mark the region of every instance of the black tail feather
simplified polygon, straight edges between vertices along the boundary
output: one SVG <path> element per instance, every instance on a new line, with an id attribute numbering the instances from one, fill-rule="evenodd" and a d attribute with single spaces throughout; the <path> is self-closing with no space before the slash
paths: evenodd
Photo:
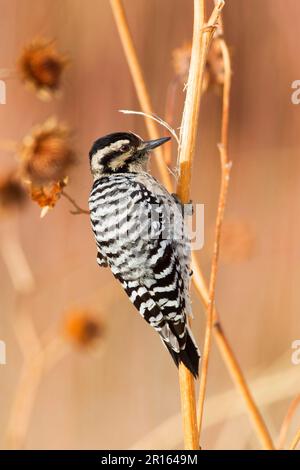
<path id="1" fill-rule="evenodd" d="M 193 375 L 196 379 L 198 377 L 199 361 L 200 357 L 199 352 L 188 331 L 187 338 L 185 348 L 178 353 L 172 349 L 168 343 L 164 342 L 174 361 L 178 368 L 180 362 L 183 362 Z"/>

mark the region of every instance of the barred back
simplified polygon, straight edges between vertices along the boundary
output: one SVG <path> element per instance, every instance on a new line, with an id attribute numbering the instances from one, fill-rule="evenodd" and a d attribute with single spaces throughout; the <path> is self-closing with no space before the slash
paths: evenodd
<path id="1" fill-rule="evenodd" d="M 122 173 L 102 177 L 94 182 L 89 201 L 92 227 L 96 240 L 98 253 L 97 260 L 100 266 L 109 266 L 115 277 L 120 281 L 128 296 L 145 320 L 158 332 L 177 365 L 182 360 L 196 377 L 198 371 L 199 353 L 188 329 L 186 314 L 191 312 L 189 294 L 190 272 L 190 250 L 185 231 L 181 205 L 152 176 L 146 173 Z"/>

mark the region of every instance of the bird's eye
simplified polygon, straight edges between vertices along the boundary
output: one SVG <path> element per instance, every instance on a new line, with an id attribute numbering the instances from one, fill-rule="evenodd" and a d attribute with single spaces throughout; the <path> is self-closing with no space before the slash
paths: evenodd
<path id="1" fill-rule="evenodd" d="M 120 150 L 123 152 L 125 152 L 129 151 L 130 147 L 129 145 L 123 145 Z"/>

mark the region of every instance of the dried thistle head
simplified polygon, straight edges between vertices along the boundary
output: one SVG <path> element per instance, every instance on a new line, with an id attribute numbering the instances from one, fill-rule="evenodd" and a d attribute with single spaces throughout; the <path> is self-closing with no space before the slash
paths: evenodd
<path id="1" fill-rule="evenodd" d="M 14 174 L 10 174 L 0 178 L 0 212 L 4 212 L 16 209 L 20 209 L 25 204 L 27 195 L 25 189 L 20 180 Z"/>
<path id="2" fill-rule="evenodd" d="M 203 82 L 203 92 L 204 92 L 211 88 L 217 90 L 224 84 L 224 66 L 221 45 L 221 37 L 215 37 L 212 42 L 208 52 Z M 184 85 L 187 83 L 191 56 L 191 43 L 184 43 L 181 47 L 174 49 L 172 56 L 173 67 L 176 75 Z"/>
<path id="3" fill-rule="evenodd" d="M 103 337 L 104 331 L 104 325 L 102 321 L 95 315 L 89 311 L 85 310 L 78 309 L 68 312 L 65 318 L 63 328 L 64 332 L 64 336 L 74 344 L 81 348 L 86 348 L 95 344 L 99 340 Z"/>
<path id="4" fill-rule="evenodd" d="M 219 37 L 215 37 L 212 41 L 211 45 L 208 52 L 204 79 L 203 88 L 205 91 L 210 88 L 219 91 L 222 86 L 224 85 L 225 75 L 223 56 L 221 47 L 221 43 L 222 39 Z"/>
<path id="5" fill-rule="evenodd" d="M 20 148 L 20 153 L 24 177 L 36 186 L 42 185 L 46 185 L 50 183 L 61 181 L 65 178 L 70 167 L 75 161 L 75 152 L 70 141 L 70 132 L 65 126 L 58 124 L 56 120 L 51 118 L 42 125 L 35 127 L 30 134 L 25 137 Z"/>
<path id="6" fill-rule="evenodd" d="M 187 82 L 189 70 L 191 55 L 191 47 L 192 47 L 190 42 L 185 42 L 182 46 L 174 49 L 172 55 L 172 62 L 173 66 L 176 76 L 180 78 L 181 82 L 184 84 Z"/>
<path id="7" fill-rule="evenodd" d="M 60 87 L 62 73 L 68 61 L 65 56 L 61 55 L 57 50 L 54 41 L 49 41 L 45 39 L 35 39 L 24 48 L 18 60 L 18 67 L 22 81 L 36 91 L 38 96 L 42 99 L 48 100 L 51 99 Z"/>
<path id="8" fill-rule="evenodd" d="M 66 185 L 67 181 L 61 181 L 52 183 L 42 186 L 37 186 L 30 184 L 30 191 L 31 199 L 37 203 L 42 208 L 53 208 L 61 196 L 63 189 Z"/>

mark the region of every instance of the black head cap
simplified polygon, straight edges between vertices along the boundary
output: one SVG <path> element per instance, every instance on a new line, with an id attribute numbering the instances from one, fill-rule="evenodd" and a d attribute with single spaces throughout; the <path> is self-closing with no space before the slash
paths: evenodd
<path id="1" fill-rule="evenodd" d="M 136 135 L 132 133 L 126 132 L 117 132 L 115 133 L 111 133 L 97 139 L 93 144 L 90 150 L 89 155 L 90 161 L 92 157 L 92 156 L 100 150 L 114 143 L 122 140 L 126 140 L 128 141 L 130 146 L 138 147 L 140 144 L 142 140 Z"/>

